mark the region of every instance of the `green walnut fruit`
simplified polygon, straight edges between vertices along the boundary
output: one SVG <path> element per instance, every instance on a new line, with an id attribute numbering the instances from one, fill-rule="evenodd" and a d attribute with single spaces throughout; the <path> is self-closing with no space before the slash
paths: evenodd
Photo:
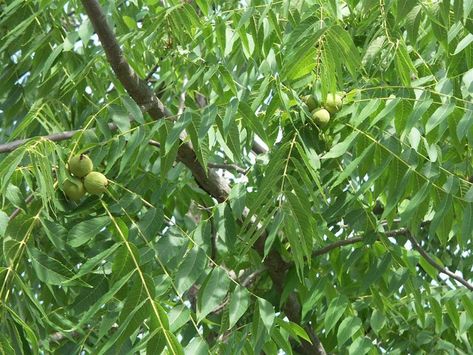
<path id="1" fill-rule="evenodd" d="M 343 99 L 342 95 L 338 94 L 328 94 L 328 95 L 326 99 L 324 107 L 331 113 L 333 114 L 337 112 L 341 109 L 342 105 L 342 101 Z"/>
<path id="2" fill-rule="evenodd" d="M 85 189 L 83 184 L 81 180 L 74 178 L 70 178 L 72 179 L 65 180 L 62 187 L 63 191 L 67 197 L 71 200 L 75 201 L 79 201 L 85 194 Z"/>
<path id="3" fill-rule="evenodd" d="M 69 164 L 69 171 L 75 176 L 81 178 L 85 176 L 91 172 L 93 168 L 93 163 L 91 159 L 86 155 L 85 154 L 81 154 L 75 156 L 70 159 Z"/>
<path id="4" fill-rule="evenodd" d="M 308 107 L 309 111 L 312 111 L 316 109 L 318 105 L 316 98 L 312 95 L 307 95 L 303 97 L 303 101 Z"/>
<path id="5" fill-rule="evenodd" d="M 98 172 L 91 172 L 85 177 L 84 181 L 84 185 L 87 192 L 91 194 L 99 195 L 106 191 L 108 183 L 108 181 L 106 177 L 102 174 Z"/>
<path id="6" fill-rule="evenodd" d="M 320 109 L 317 109 L 312 112 L 312 116 L 314 120 L 315 123 L 321 127 L 323 127 L 327 125 L 329 123 L 330 119 L 330 112 L 327 110 L 323 108 L 318 108 Z"/>

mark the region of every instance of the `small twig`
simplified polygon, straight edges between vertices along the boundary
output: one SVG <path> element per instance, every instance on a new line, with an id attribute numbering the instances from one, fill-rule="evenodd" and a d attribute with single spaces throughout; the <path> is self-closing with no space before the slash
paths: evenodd
<path id="1" fill-rule="evenodd" d="M 147 83 L 149 81 L 156 72 L 159 67 L 159 64 L 155 64 L 148 74 L 146 76 L 144 79 Z"/>
<path id="2" fill-rule="evenodd" d="M 252 150 L 255 154 L 259 155 L 267 153 L 269 151 L 263 145 L 259 143 L 255 140 L 253 140 L 252 146 Z"/>
<path id="3" fill-rule="evenodd" d="M 185 103 L 186 93 L 184 91 L 180 94 L 179 99 L 179 103 L 177 116 L 179 117 L 184 111 L 185 107 Z"/>
<path id="4" fill-rule="evenodd" d="M 314 251 L 312 254 L 312 257 L 316 257 L 327 253 L 334 249 L 338 248 L 342 246 L 353 244 L 363 241 L 363 237 L 351 237 L 353 238 L 349 238 L 331 243 L 324 247 Z"/>
<path id="5" fill-rule="evenodd" d="M 66 333 L 58 332 L 52 333 L 49 335 L 50 341 L 56 342 L 58 343 L 66 339 L 72 338 L 77 339 L 81 337 L 81 333 L 80 333 L 76 331 L 73 331 L 68 334 Z M 111 326 L 110 331 L 111 332 L 116 332 L 119 327 L 116 323 Z"/>
<path id="6" fill-rule="evenodd" d="M 65 339 L 68 339 L 68 336 L 64 333 L 60 332 L 57 332 L 50 334 L 50 341 L 59 343 L 60 342 Z M 74 338 L 78 338 L 80 337 L 80 333 L 74 331 L 69 334 L 70 337 Z"/>
<path id="7" fill-rule="evenodd" d="M 51 134 L 49 135 L 39 136 L 23 139 L 17 140 L 4 144 L 0 144 L 0 153 L 9 153 L 28 142 L 29 140 L 34 139 L 41 139 L 50 140 L 56 142 L 65 140 L 70 139 L 74 136 L 73 135 L 83 130 L 73 130 L 71 131 L 66 131 L 58 133 Z M 153 146 L 160 147 L 160 143 L 154 140 L 149 140 L 148 143 Z M 113 123 L 109 123 L 108 126 L 112 132 L 116 130 L 117 126 Z M 86 131 L 93 130 L 92 128 Z"/>
<path id="8" fill-rule="evenodd" d="M 254 283 L 258 276 L 264 271 L 266 270 L 262 269 L 260 270 L 256 270 L 251 273 L 241 282 L 241 286 L 246 288 L 250 286 L 253 282 Z M 228 295 L 221 304 L 215 308 L 212 312 L 214 314 L 218 314 L 222 312 L 224 308 L 228 305 L 230 301 L 230 297 Z M 236 280 L 236 275 L 232 275 L 234 276 L 229 276 Z"/>
<path id="9" fill-rule="evenodd" d="M 159 148 L 161 147 L 160 143 L 154 140 L 150 140 L 149 139 L 148 144 L 156 147 Z"/>
<path id="10" fill-rule="evenodd" d="M 254 271 L 247 276 L 241 283 L 241 286 L 245 287 L 245 288 L 249 286 L 254 283 L 258 276 L 264 271 L 266 270 L 262 269 L 260 270 L 258 270 Z"/>
<path id="11" fill-rule="evenodd" d="M 21 211 L 21 209 L 20 208 L 16 208 L 13 212 L 9 217 L 9 221 L 13 220 Z M 34 198 L 34 194 L 30 194 L 25 200 L 25 204 L 29 204 L 33 199 Z"/>
<path id="12" fill-rule="evenodd" d="M 217 231 L 214 225 L 213 221 L 210 222 L 211 232 L 210 238 L 211 240 L 211 260 L 214 261 L 215 261 L 217 257 Z M 219 266 L 214 262 L 214 266 L 213 264 L 212 268 Z"/>
<path id="13" fill-rule="evenodd" d="M 197 105 L 201 108 L 205 108 L 207 105 L 207 100 L 205 96 L 197 92 L 195 96 L 195 98 Z"/>
<path id="14" fill-rule="evenodd" d="M 407 236 L 413 246 L 425 260 L 441 273 L 442 273 L 454 279 L 469 289 L 473 291 L 473 285 L 460 276 L 443 267 L 434 260 L 420 245 L 416 239 L 412 234 L 408 233 Z"/>
<path id="15" fill-rule="evenodd" d="M 215 207 L 208 207 L 198 203 L 196 203 L 196 207 L 200 210 L 208 212 L 212 212 L 214 208 Z"/>
<path id="16" fill-rule="evenodd" d="M 187 297 L 191 305 L 191 309 L 195 312 L 196 312 L 197 306 L 197 296 L 201 286 L 194 283 L 189 289 L 187 292 Z"/>
<path id="17" fill-rule="evenodd" d="M 212 311 L 213 314 L 219 314 L 225 307 L 230 301 L 230 297 L 227 296 L 223 302 Z"/>
<path id="18" fill-rule="evenodd" d="M 312 254 L 312 256 L 315 257 L 325 254 L 336 248 L 357 243 L 362 241 L 366 237 L 358 236 L 353 237 L 331 243 L 324 247 L 316 250 Z M 398 228 L 400 229 L 391 230 L 381 233 L 389 237 L 404 236 L 408 237 L 409 231 L 407 228 Z M 423 221 L 420 226 L 422 228 L 430 224 L 430 221 Z"/>
<path id="19" fill-rule="evenodd" d="M 16 140 L 8 143 L 0 144 L 0 153 L 9 153 L 28 142 L 30 140 L 35 138 L 49 140 L 55 142 L 71 139 L 76 133 L 83 131 L 84 130 L 79 129 L 73 130 L 60 132 L 47 135 L 33 137 L 22 139 Z M 143 113 L 145 113 L 152 108 L 152 105 L 142 105 L 140 108 Z M 114 132 L 118 128 L 115 123 L 109 122 L 108 126 L 111 132 Z M 129 118 L 131 122 L 135 121 L 134 117 L 130 116 Z M 85 131 L 90 131 L 94 130 L 94 128 L 90 128 Z M 155 144 L 150 143 L 151 145 Z"/>
<path id="20" fill-rule="evenodd" d="M 240 173 L 245 174 L 247 173 L 247 170 L 235 164 L 225 164 L 213 163 L 209 163 L 206 165 L 210 168 L 219 169 L 229 170 L 227 171 L 235 170 Z"/>

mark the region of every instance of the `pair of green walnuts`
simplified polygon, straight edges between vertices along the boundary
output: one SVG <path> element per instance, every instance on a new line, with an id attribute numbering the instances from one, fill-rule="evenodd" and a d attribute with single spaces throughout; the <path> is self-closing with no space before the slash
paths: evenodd
<path id="1" fill-rule="evenodd" d="M 105 192 L 107 188 L 108 182 L 107 178 L 102 174 L 93 170 L 93 162 L 86 154 L 80 154 L 71 158 L 68 165 L 69 171 L 73 176 L 64 181 L 63 186 L 63 191 L 70 200 L 79 201 L 85 194 L 87 192 L 94 195 L 99 195 Z"/>
<path id="2" fill-rule="evenodd" d="M 315 96 L 311 95 L 304 96 L 303 100 L 306 104 L 311 112 L 313 121 L 320 127 L 324 127 L 328 124 L 330 120 L 332 115 L 336 114 L 341 108 L 343 103 L 343 98 L 345 95 L 345 93 L 338 93 L 334 94 L 328 94 L 324 104 L 320 108 Z"/>

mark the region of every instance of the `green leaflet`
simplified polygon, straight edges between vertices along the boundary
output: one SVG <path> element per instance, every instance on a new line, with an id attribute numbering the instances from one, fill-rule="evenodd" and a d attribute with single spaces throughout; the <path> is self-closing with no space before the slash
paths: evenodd
<path id="1" fill-rule="evenodd" d="M 343 295 L 338 296 L 331 301 L 328 307 L 327 311 L 325 315 L 324 322 L 326 331 L 328 332 L 336 326 L 337 321 L 341 318 L 347 307 L 349 303 L 348 299 Z"/>
<path id="2" fill-rule="evenodd" d="M 227 293 L 230 281 L 224 269 L 220 268 L 214 268 L 209 274 L 200 288 L 197 306 L 197 316 L 198 320 L 201 320 L 217 307 L 218 307 L 221 301 L 223 300 Z"/>
<path id="3" fill-rule="evenodd" d="M 203 272 L 206 266 L 207 262 L 206 258 L 205 253 L 200 247 L 195 247 L 190 249 L 184 258 L 182 263 L 181 263 L 175 276 L 176 287 L 178 292 L 182 295 L 186 291 L 196 282 L 198 278 Z"/>
<path id="4" fill-rule="evenodd" d="M 229 308 L 229 329 L 231 329 L 243 315 L 245 313 L 249 306 L 250 299 L 250 295 L 248 291 L 243 286 L 237 285 L 235 289 L 231 295 L 231 298 Z"/>
<path id="5" fill-rule="evenodd" d="M 70 246 L 74 247 L 78 247 L 88 242 L 92 238 L 98 237 L 101 230 L 111 223 L 108 217 L 99 217 L 94 219 L 84 221 L 77 224 L 70 229 L 67 237 L 68 241 L 67 242 Z"/>

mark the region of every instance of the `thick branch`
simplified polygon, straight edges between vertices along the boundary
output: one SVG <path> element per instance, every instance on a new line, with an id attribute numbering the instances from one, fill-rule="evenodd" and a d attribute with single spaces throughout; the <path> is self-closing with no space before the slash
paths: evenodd
<path id="1" fill-rule="evenodd" d="M 269 274 L 276 289 L 280 294 L 282 293 L 285 283 L 286 272 L 288 268 L 288 264 L 284 261 L 279 253 L 272 249 L 271 249 L 264 262 Z M 304 325 L 304 327 L 311 339 L 312 344 L 302 339 L 301 349 L 304 354 L 311 355 L 326 355 L 326 352 L 320 340 L 317 336 L 313 328 L 310 324 Z M 292 322 L 300 324 L 301 318 L 301 307 L 294 293 L 291 293 L 286 301 L 284 305 L 284 312 L 288 318 Z M 257 239 L 254 246 L 262 258 L 264 254 L 264 247 L 267 236 L 265 230 L 262 235 Z M 243 216 L 247 217 L 248 210 L 246 208 Z"/>
<path id="2" fill-rule="evenodd" d="M 189 168 L 200 187 L 220 202 L 225 201 L 229 194 L 230 190 L 228 182 L 214 171 L 213 170 L 207 171 L 204 168 L 197 159 L 195 152 L 189 144 L 183 143 L 180 147 L 177 154 L 177 159 Z"/>
<path id="3" fill-rule="evenodd" d="M 99 38 L 104 48 L 108 60 L 114 72 L 126 90 L 138 105 L 148 107 L 150 116 L 157 120 L 172 115 L 147 85 L 132 69 L 127 62 L 123 54 L 112 30 L 106 21 L 106 18 L 100 5 L 97 0 L 82 0 L 82 3 Z M 194 151 L 189 143 L 182 143 L 178 151 L 178 159 L 190 169 L 199 185 L 203 189 L 219 201 L 223 202 L 230 191 L 227 181 L 213 172 L 207 173 L 198 161 Z"/>
<path id="4" fill-rule="evenodd" d="M 111 28 L 108 24 L 106 18 L 98 1 L 94 0 L 82 0 L 82 3 L 97 34 L 104 49 L 108 61 L 117 77 L 131 97 L 135 100 L 138 105 L 151 105 L 149 112 L 154 119 L 166 117 L 171 115 L 169 111 L 165 108 L 163 104 L 153 93 L 144 80 L 141 79 L 132 69 L 126 60 L 113 32 Z"/>

